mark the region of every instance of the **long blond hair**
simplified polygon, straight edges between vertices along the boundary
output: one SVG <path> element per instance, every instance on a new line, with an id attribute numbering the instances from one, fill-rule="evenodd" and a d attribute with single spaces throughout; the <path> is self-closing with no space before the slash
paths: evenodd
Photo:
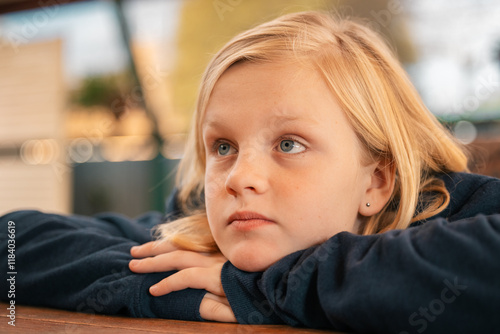
<path id="1" fill-rule="evenodd" d="M 205 169 L 205 152 L 201 135 L 201 129 L 204 113 L 214 86 L 219 78 L 229 67 L 238 62 L 264 63 L 281 61 L 298 62 L 312 67 L 320 73 L 336 98 L 363 146 L 366 157 L 372 161 L 383 160 L 391 164 L 394 172 L 395 186 L 391 199 L 379 213 L 369 218 L 359 232 L 363 234 L 381 233 L 388 230 L 406 228 L 411 222 L 427 218 L 443 210 L 449 202 L 449 193 L 435 174 L 467 170 L 467 157 L 460 145 L 426 108 L 402 67 L 380 36 L 360 23 L 319 12 L 302 12 L 283 16 L 242 33 L 231 40 L 217 53 L 208 66 L 202 79 L 192 128 L 188 140 L 184 157 L 180 164 L 177 177 L 178 201 L 187 217 L 158 227 L 159 234 L 184 248 L 201 251 L 215 251 L 217 247 L 211 235 L 202 201 Z"/>

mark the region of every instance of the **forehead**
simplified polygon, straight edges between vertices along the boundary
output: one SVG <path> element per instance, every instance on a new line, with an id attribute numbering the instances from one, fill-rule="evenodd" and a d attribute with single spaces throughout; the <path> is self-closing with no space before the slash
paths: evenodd
<path id="1" fill-rule="evenodd" d="M 288 91 L 294 89 L 299 84 L 310 77 L 303 69 L 295 64 L 281 62 L 275 63 L 257 63 L 243 62 L 234 65 L 227 69 L 221 76 L 215 85 L 210 98 L 210 103 L 214 100 L 222 100 L 227 99 L 229 103 L 240 97 L 247 97 L 247 94 L 259 94 L 264 97 L 270 94 L 275 95 L 277 102 Z"/>
<path id="2" fill-rule="evenodd" d="M 219 121 L 221 117 L 228 118 L 237 110 L 252 114 L 262 114 L 269 119 L 278 119 L 282 121 L 296 121 L 305 117 L 321 123 L 321 114 L 315 111 L 315 106 L 329 104 L 337 106 L 333 95 L 318 72 L 300 65 L 296 62 L 258 63 L 243 62 L 235 65 L 226 70 L 215 85 L 213 89 L 204 114 L 203 124 L 208 124 Z"/>

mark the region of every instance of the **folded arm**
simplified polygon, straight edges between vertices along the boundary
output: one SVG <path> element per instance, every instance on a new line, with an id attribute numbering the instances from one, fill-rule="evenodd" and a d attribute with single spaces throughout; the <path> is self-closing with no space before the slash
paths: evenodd
<path id="1" fill-rule="evenodd" d="M 499 327 L 498 310 L 500 299 L 500 213 L 487 216 L 480 215 L 451 223 L 439 218 L 417 227 L 368 236 L 360 236 L 348 233 L 340 233 L 321 245 L 289 255 L 262 273 L 245 273 L 227 262 L 222 271 L 222 283 L 228 299 L 239 323 L 278 323 L 282 321 L 290 325 L 364 332 L 378 332 L 439 333 L 455 328 L 457 332 L 493 331 Z"/>
<path id="2" fill-rule="evenodd" d="M 149 230 L 151 226 L 160 222 L 162 218 L 159 214 L 149 215 L 149 220 L 132 221 L 122 216 L 110 214 L 95 217 L 63 216 L 43 213 L 35 211 L 19 211 L 1 217 L 0 260 L 2 271 L 7 273 L 7 228 L 9 220 L 14 222 L 15 229 L 16 279 L 16 291 L 15 302 L 21 304 L 40 305 L 91 313 L 122 314 L 137 317 L 156 317 L 187 320 L 202 320 L 199 313 L 200 302 L 207 291 L 192 289 L 179 291 L 160 297 L 154 297 L 148 291 L 150 286 L 175 272 L 140 274 L 132 273 L 128 267 L 131 247 L 151 240 Z M 3 291 L 7 291 L 7 280 L 2 280 L 0 287 Z M 5 300 L 7 292 L 0 297 Z"/>

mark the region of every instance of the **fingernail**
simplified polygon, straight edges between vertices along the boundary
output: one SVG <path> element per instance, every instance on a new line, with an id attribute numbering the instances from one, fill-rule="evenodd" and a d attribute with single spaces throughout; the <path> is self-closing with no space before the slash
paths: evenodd
<path id="1" fill-rule="evenodd" d="M 139 260 L 136 260 L 134 259 L 130 261 L 129 265 L 134 267 L 138 265 L 139 264 Z"/>
<path id="2" fill-rule="evenodd" d="M 155 295 L 158 291 L 158 286 L 155 285 L 150 287 L 149 292 L 153 295 Z"/>
<path id="3" fill-rule="evenodd" d="M 134 246 L 131 248 L 131 252 L 137 251 L 139 248 L 139 246 Z"/>

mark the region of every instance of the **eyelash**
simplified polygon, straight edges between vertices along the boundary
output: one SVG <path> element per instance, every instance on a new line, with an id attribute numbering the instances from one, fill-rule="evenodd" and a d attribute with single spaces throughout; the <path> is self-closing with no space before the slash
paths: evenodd
<path id="1" fill-rule="evenodd" d="M 298 154 L 303 153 L 303 151 L 296 153 L 286 153 L 279 150 L 280 143 L 287 140 L 292 141 L 297 143 L 305 149 L 303 150 L 307 150 L 307 146 L 302 143 L 302 141 L 298 140 L 296 137 L 292 136 L 283 136 L 278 139 L 276 144 L 275 144 L 273 149 L 281 153 L 292 155 L 293 154 Z M 229 141 L 222 139 L 216 139 L 211 146 L 211 153 L 219 156 L 218 154 L 218 150 L 221 144 L 225 144 L 228 145 L 234 149 L 235 149 L 234 145 L 232 145 Z"/>

